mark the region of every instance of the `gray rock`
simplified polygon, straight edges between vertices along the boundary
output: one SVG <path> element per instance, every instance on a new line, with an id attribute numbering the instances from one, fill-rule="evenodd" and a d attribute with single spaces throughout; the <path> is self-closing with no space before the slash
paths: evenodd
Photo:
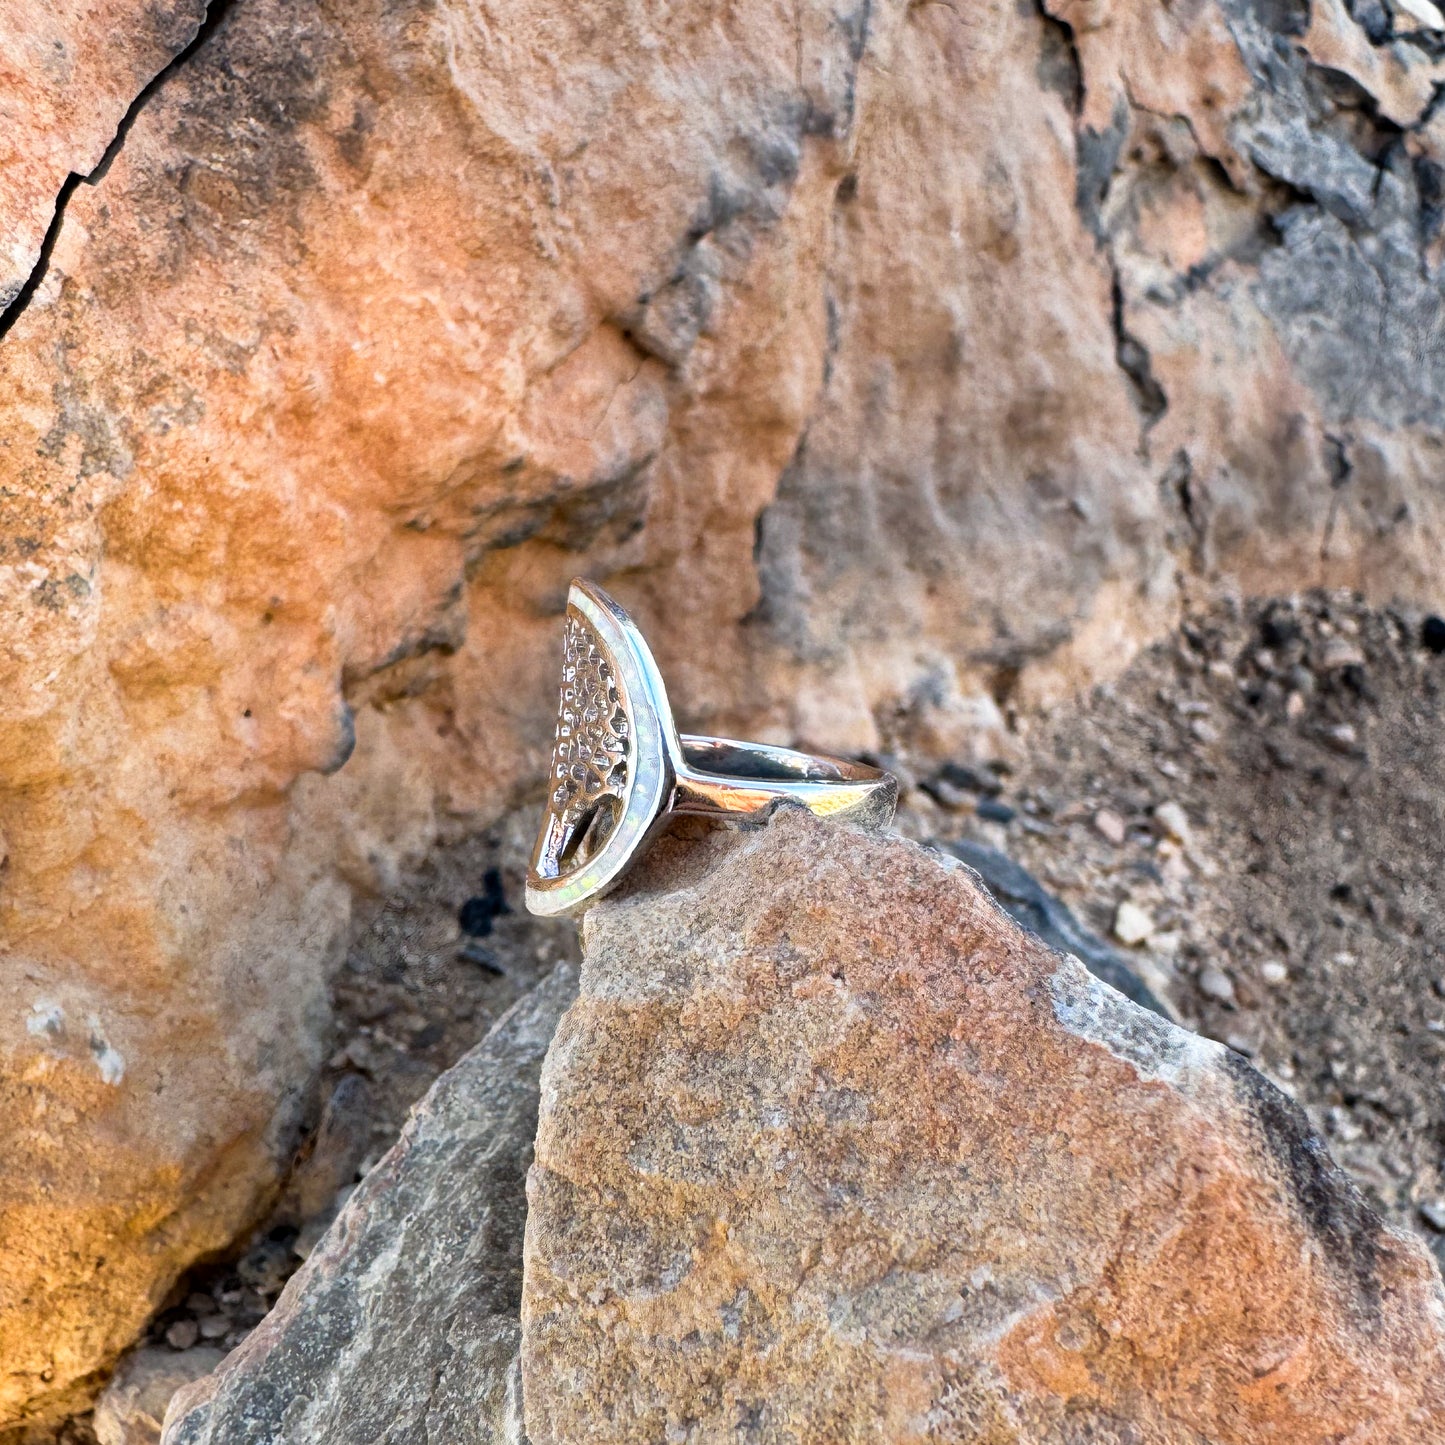
<path id="1" fill-rule="evenodd" d="M 967 839 L 945 844 L 947 851 L 971 868 L 998 903 L 1016 922 L 1057 951 L 1078 957 L 1090 972 L 1137 1004 L 1169 1019 L 1168 1010 L 1118 953 L 1079 922 L 1065 904 L 1048 893 L 1023 866 L 998 851 Z"/>
<path id="2" fill-rule="evenodd" d="M 522 1239 L 526 1212 L 524 1180 L 533 1155 L 541 1063 L 557 1022 L 577 991 L 575 970 L 562 965 L 511 1009 L 476 1048 L 439 1079 L 415 1110 L 397 1145 L 363 1180 L 309 1260 L 288 1284 L 274 1310 L 218 1371 L 178 1396 L 167 1420 L 164 1445 L 433 1445 L 480 1445 L 522 1441 L 518 1361 Z"/>
<path id="3" fill-rule="evenodd" d="M 99 1445 L 158 1445 L 167 1408 L 176 1391 L 214 1370 L 223 1360 L 222 1350 L 204 1346 L 180 1352 L 152 1347 L 138 1350 L 124 1359 L 97 1403 L 93 1426 Z"/>

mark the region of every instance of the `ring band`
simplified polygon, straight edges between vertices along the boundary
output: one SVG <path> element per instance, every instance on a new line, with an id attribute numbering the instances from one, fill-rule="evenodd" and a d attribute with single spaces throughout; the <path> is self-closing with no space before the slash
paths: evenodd
<path id="1" fill-rule="evenodd" d="M 800 804 L 819 816 L 879 829 L 891 821 L 897 801 L 897 782 L 888 772 L 848 760 L 762 744 L 677 734 L 661 676 L 646 641 L 623 609 L 597 585 L 577 578 L 569 590 L 562 685 L 547 804 L 527 877 L 526 905 L 533 914 L 551 916 L 576 913 L 614 887 L 671 815 L 695 815 L 737 825 L 762 823 L 784 801 Z"/>

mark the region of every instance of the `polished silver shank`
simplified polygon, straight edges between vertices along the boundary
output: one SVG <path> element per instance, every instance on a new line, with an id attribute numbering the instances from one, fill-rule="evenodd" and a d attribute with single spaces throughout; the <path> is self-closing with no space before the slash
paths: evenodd
<path id="1" fill-rule="evenodd" d="M 547 804 L 527 878 L 526 899 L 529 910 L 540 915 L 574 914 L 616 885 L 655 833 L 675 814 L 699 815 L 740 826 L 763 821 L 779 806 L 791 801 L 823 817 L 878 828 L 891 822 L 897 798 L 897 782 L 884 771 L 844 759 L 722 738 L 678 736 L 662 679 L 645 640 L 622 608 L 594 583 L 574 580 L 568 599 L 563 676 Z"/>
<path id="2" fill-rule="evenodd" d="M 724 822 L 744 824 L 764 821 L 780 803 L 796 802 L 818 815 L 870 827 L 887 826 L 897 805 L 897 781 L 886 772 L 847 760 L 771 746 L 720 738 L 680 735 L 681 765 L 676 765 L 670 812 L 712 817 Z"/>

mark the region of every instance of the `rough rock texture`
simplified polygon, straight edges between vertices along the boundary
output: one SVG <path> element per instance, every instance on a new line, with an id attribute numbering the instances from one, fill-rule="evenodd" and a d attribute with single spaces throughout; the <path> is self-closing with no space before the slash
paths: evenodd
<path id="1" fill-rule="evenodd" d="M 986 844 L 962 838 L 944 846 L 978 875 L 990 894 L 1013 919 L 1056 951 L 1073 954 L 1096 976 L 1139 1005 L 1169 1019 L 1169 1011 L 1116 951 L 1078 922 L 1068 907 L 1048 893 L 1022 866 Z"/>
<path id="2" fill-rule="evenodd" d="M 1445 892 L 1441 888 L 1445 797 L 1445 622 L 1367 606 L 1334 591 L 1241 606 L 1222 602 L 1188 617 L 1179 633 L 1142 654 L 1121 678 L 1051 717 L 1030 734 L 1025 758 L 1000 795 L 1015 817 L 1002 827 L 960 812 L 918 818 L 924 836 L 952 838 L 963 828 L 1020 858 L 1091 925 L 1106 933 L 1126 902 L 1143 910 L 1153 927 L 1128 958 L 1189 1025 L 1246 1053 L 1305 1106 L 1335 1157 L 1383 1213 L 1421 1232 L 1445 1265 Z M 1092 821 L 1107 807 L 1122 821 L 1122 838 L 1105 838 Z"/>
<path id="3" fill-rule="evenodd" d="M 53 246 L 7 313 L 0 338 L 0 855 L 0 1131 L 0 1421 L 53 1410 L 134 1335 L 185 1263 L 222 1246 L 262 1210 L 292 1149 L 324 1047 L 326 973 L 340 953 L 352 891 L 385 889 L 441 828 L 496 815 L 544 766 L 564 585 L 575 570 L 609 578 L 650 630 L 687 724 L 943 756 L 1002 723 L 1001 711 L 1117 667 L 1198 580 L 1341 581 L 1438 597 L 1442 540 L 1439 435 L 1445 402 L 1438 262 L 1445 170 L 1437 40 L 1375 5 L 1109 0 L 1050 8 L 744 0 L 725 10 L 529 0 L 500 12 L 482 0 L 235 0 L 141 106 L 94 183 L 72 186 Z M 5 264 L 25 270 L 67 171 L 89 170 L 137 87 L 187 40 L 199 9 L 97 17 L 11 8 L 26 95 L 63 94 L 80 119 L 0 130 L 32 160 L 0 168 Z M 67 77 L 39 62 L 49 25 L 84 64 Z"/>
<path id="4" fill-rule="evenodd" d="M 661 857 L 634 891 L 587 914 L 581 996 L 560 1027 L 543 1073 L 536 1161 L 530 1176 L 522 1319 L 526 1428 L 535 1445 L 564 1440 L 918 1440 L 1207 1442 L 1445 1441 L 1445 1288 L 1422 1244 L 1380 1223 L 1292 1105 L 1240 1058 L 1135 1006 L 1015 927 L 960 866 L 905 842 L 837 831 L 791 812 L 758 835 Z"/>
<path id="5" fill-rule="evenodd" d="M 94 1432 L 99 1445 L 159 1445 L 166 1410 L 175 1392 L 216 1368 L 225 1356 L 221 1349 L 199 1346 L 179 1353 L 171 1349 L 143 1348 L 127 1357 L 98 1401 L 94 1417 Z"/>
<path id="6" fill-rule="evenodd" d="M 266 1320 L 216 1373 L 180 1394 L 167 1418 L 166 1445 L 349 1445 L 353 1442 L 480 1444 L 517 1440 L 520 1427 L 518 1353 L 524 1175 L 532 1157 L 542 1060 L 559 1018 L 576 994 L 576 972 L 563 964 L 512 1008 L 480 1045 L 437 1082 L 417 1107 L 396 1147 L 369 1173 Z"/>
<path id="7" fill-rule="evenodd" d="M 515 1440 L 520 1428 L 517 1307 L 522 1291 L 523 1186 L 538 1115 L 538 1076 L 557 1021 L 577 993 L 577 971 L 562 963 L 511 1008 L 476 1048 L 438 1080 L 408 1120 L 399 1144 L 367 1175 L 272 1311 L 222 1369 L 179 1396 L 166 1422 L 165 1445 L 321 1445 L 321 1441 L 452 1442 L 457 1445 Z"/>
<path id="8" fill-rule="evenodd" d="M 100 165 L 121 124 L 148 84 L 194 39 L 206 11 L 205 0 L 10 0 L 0 12 L 0 319 L 17 298 L 37 264 L 57 206 L 69 192 L 68 177 L 91 177 Z"/>

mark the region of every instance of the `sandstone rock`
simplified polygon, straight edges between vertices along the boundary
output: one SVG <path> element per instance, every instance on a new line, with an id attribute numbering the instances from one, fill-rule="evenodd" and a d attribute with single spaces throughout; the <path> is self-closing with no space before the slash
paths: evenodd
<path id="1" fill-rule="evenodd" d="M 633 890 L 587 914 L 581 996 L 561 1024 L 543 1072 L 541 1118 L 529 1193 L 522 1320 L 526 1424 L 531 1441 L 774 1439 L 1208 1442 L 1445 1441 L 1445 1288 L 1420 1242 L 1383 1225 L 1328 1157 L 1297 1108 L 1239 1058 L 1140 1009 L 1018 929 L 958 866 L 904 842 L 840 832 L 791 812 L 753 836 L 662 848 Z"/>
<path id="2" fill-rule="evenodd" d="M 223 1359 L 222 1350 L 203 1346 L 180 1352 L 145 1347 L 125 1359 L 97 1403 L 93 1426 L 99 1445 L 159 1445 L 166 1408 L 178 1390 L 215 1369 Z"/>
<path id="3" fill-rule="evenodd" d="M 0 10 L 0 317 L 17 298 L 38 260 L 57 202 L 69 174 L 88 175 L 97 168 L 123 119 L 145 86 L 193 40 L 207 8 L 203 0 L 159 4 L 152 0 L 60 0 L 60 4 L 20 0 Z"/>
<path id="4" fill-rule="evenodd" d="M 1076 956 L 1093 974 L 1137 1004 L 1167 1018 L 1168 1010 L 1119 954 L 1081 924 L 1068 907 L 1048 893 L 1023 866 L 993 849 L 965 839 L 945 845 L 950 853 L 972 868 L 1001 907 L 1017 922 L 1053 949 Z"/>
<path id="5" fill-rule="evenodd" d="M 826 745 L 968 755 L 1010 712 L 1114 670 L 1194 586 L 1345 582 L 1441 607 L 1442 497 L 1437 449 L 1445 402 L 1439 267 L 1445 134 L 1433 48 L 1326 0 L 1309 7 L 1221 0 L 1164 12 L 1151 0 L 960 8 L 830 0 L 637 13 L 617 0 L 519 0 L 502 21 L 469 0 L 236 1 L 140 109 L 104 171 L 71 191 L 52 249 L 0 339 L 0 853 L 0 1103 L 7 1172 L 0 1195 L 0 1421 L 53 1411 L 133 1337 L 180 1268 L 245 1229 L 276 1189 L 324 1050 L 326 982 L 354 891 L 384 887 L 445 827 L 476 825 L 515 801 L 546 766 L 559 614 L 572 572 L 605 576 L 652 636 L 686 723 Z M 191 35 L 199 7 L 7 7 L 21 125 L 1 124 L 2 295 L 27 274 L 67 171 L 90 173 L 133 95 Z M 57 35 L 73 70 L 39 62 Z"/>
<path id="6" fill-rule="evenodd" d="M 228 1242 L 263 1209 L 296 1145 L 309 1084 L 325 1055 L 326 977 L 344 941 L 351 888 L 381 888 L 449 822 L 493 815 L 544 765 L 556 664 L 555 620 L 570 572 L 686 553 L 695 584 L 673 616 L 671 643 L 725 663 L 757 588 L 749 569 L 756 514 L 791 452 L 824 369 L 823 240 L 855 113 L 864 36 L 849 0 L 740 13 L 735 26 L 686 8 L 640 16 L 608 0 L 514 12 L 503 27 L 462 1 L 307 5 L 239 0 L 141 110 L 102 178 L 73 192 L 44 276 L 0 343 L 0 637 L 0 829 L 9 851 L 0 903 L 0 1130 L 8 1166 L 0 1190 L 0 1422 L 50 1411 L 134 1336 L 181 1267 Z M 699 708 L 736 702 L 740 690 L 700 667 Z M 872 28 L 881 45 L 898 9 Z"/>
<path id="7" fill-rule="evenodd" d="M 417 1107 L 398 1145 L 365 1177 L 320 1245 L 289 1283 L 275 1309 L 215 1373 L 178 1396 L 163 1436 L 167 1445 L 348 1445 L 364 1441 L 462 1444 L 517 1440 L 520 1415 L 518 1364 L 524 1173 L 531 1162 L 542 1060 L 557 1021 L 576 993 L 576 974 L 560 964 L 546 980 L 514 1006 L 472 1052 L 440 1078 Z"/>

